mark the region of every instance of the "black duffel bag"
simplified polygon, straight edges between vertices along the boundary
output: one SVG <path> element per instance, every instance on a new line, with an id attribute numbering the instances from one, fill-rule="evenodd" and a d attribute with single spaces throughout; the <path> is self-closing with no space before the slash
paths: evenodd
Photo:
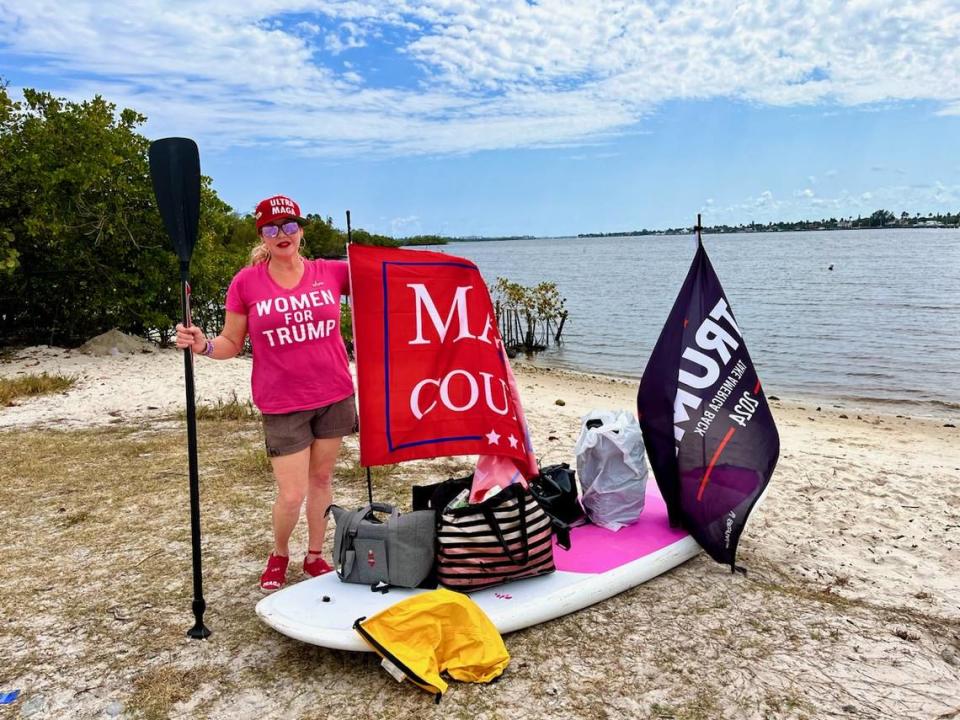
<path id="1" fill-rule="evenodd" d="M 543 509 L 551 517 L 558 544 L 565 549 L 570 549 L 569 529 L 586 521 L 586 516 L 580 503 L 575 471 L 566 462 L 541 468 L 538 476 L 529 481 L 529 489 Z"/>

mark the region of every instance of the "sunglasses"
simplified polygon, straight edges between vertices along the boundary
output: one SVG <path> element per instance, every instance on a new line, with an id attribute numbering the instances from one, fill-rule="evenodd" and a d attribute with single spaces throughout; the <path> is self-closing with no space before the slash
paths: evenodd
<path id="1" fill-rule="evenodd" d="M 295 220 L 282 223 L 281 225 L 264 225 L 260 231 L 263 237 L 270 239 L 276 238 L 281 231 L 288 236 L 292 236 L 299 230 L 300 226 Z"/>

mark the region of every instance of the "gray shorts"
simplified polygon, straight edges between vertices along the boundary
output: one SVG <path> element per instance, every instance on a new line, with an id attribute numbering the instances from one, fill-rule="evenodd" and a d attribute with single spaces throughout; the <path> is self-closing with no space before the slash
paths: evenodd
<path id="1" fill-rule="evenodd" d="M 359 429 L 354 394 L 330 405 L 315 409 L 281 414 L 262 414 L 266 449 L 268 456 L 275 457 L 293 454 L 310 446 L 315 439 L 325 439 L 341 437 L 355 433 Z"/>

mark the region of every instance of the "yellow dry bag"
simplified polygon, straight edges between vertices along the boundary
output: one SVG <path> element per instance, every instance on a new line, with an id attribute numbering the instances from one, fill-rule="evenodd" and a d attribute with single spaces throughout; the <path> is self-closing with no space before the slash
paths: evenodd
<path id="1" fill-rule="evenodd" d="M 353 626 L 363 638 L 387 663 L 402 672 L 404 676 L 439 699 L 448 686 L 440 674 L 446 673 L 450 678 L 469 682 L 486 683 L 498 677 L 509 663 L 509 655 L 498 631 L 483 611 L 467 595 L 441 588 L 404 599 L 370 618 L 359 618 Z"/>

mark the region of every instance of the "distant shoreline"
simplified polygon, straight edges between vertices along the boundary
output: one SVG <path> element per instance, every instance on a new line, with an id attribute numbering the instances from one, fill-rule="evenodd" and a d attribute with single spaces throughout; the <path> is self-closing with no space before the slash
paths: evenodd
<path id="1" fill-rule="evenodd" d="M 702 227 L 701 233 L 705 235 L 750 234 L 792 232 L 823 232 L 877 230 L 960 230 L 960 223 L 957 224 L 923 225 L 899 225 L 840 227 L 821 227 L 757 226 L 753 228 L 749 226 L 739 226 L 735 227 L 721 226 Z M 694 227 L 660 230 L 639 230 L 603 233 L 581 233 L 574 235 L 551 235 L 547 236 L 525 235 L 494 237 L 443 237 L 444 242 L 436 245 L 455 243 L 495 242 L 519 240 L 526 240 L 572 238 L 588 239 L 593 238 L 662 236 L 688 236 L 694 233 Z"/>
<path id="2" fill-rule="evenodd" d="M 905 230 L 956 229 L 960 228 L 960 224 L 938 224 L 934 225 L 870 225 L 827 227 L 823 226 L 811 227 L 792 227 L 787 225 L 763 226 L 738 226 L 734 227 L 722 226 L 703 227 L 700 232 L 705 235 L 712 234 L 749 234 L 791 232 L 823 232 L 846 231 L 879 230 Z M 625 232 L 603 233 L 582 233 L 574 236 L 580 238 L 649 236 L 686 235 L 694 234 L 694 227 L 688 228 L 676 228 L 665 230 L 645 230 Z"/>

